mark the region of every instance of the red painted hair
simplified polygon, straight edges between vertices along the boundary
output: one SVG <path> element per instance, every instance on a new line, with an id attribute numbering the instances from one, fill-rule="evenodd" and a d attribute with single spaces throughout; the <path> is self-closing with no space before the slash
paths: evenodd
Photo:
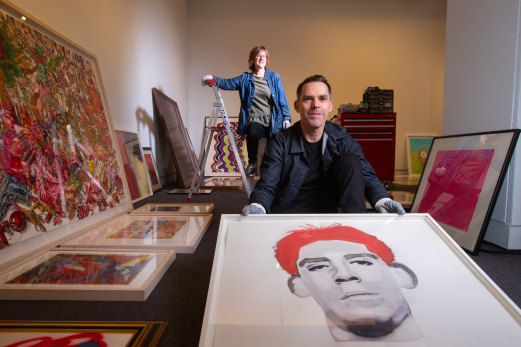
<path id="1" fill-rule="evenodd" d="M 362 244 L 366 246 L 369 251 L 375 254 L 379 257 L 389 266 L 394 260 L 394 255 L 392 251 L 386 244 L 375 237 L 352 227 L 336 224 L 326 227 L 317 227 L 310 225 L 305 229 L 290 231 L 288 235 L 278 241 L 275 247 L 275 257 L 282 268 L 291 275 L 299 275 L 298 271 L 297 262 L 301 248 L 309 244 L 319 241 L 339 240 Z"/>

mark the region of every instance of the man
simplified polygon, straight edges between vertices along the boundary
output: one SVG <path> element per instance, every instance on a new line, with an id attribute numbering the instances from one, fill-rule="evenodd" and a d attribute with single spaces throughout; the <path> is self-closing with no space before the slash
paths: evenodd
<path id="1" fill-rule="evenodd" d="M 293 294 L 300 297 L 312 296 L 325 313 L 332 336 L 338 341 L 366 340 L 411 341 L 420 338 L 422 334 L 412 317 L 409 307 L 400 288 L 414 289 L 418 282 L 415 273 L 404 265 L 394 261 L 393 251 L 384 243 L 373 236 L 351 227 L 336 224 L 331 226 L 322 228 L 310 227 L 306 229 L 292 231 L 278 242 L 275 248 L 275 256 L 280 266 L 291 275 L 288 281 L 288 287 Z"/>
<path id="2" fill-rule="evenodd" d="M 326 120 L 333 107 L 330 85 L 323 76 L 315 75 L 304 80 L 297 88 L 297 99 L 294 103 L 295 110 L 300 114 L 301 120 L 288 129 L 274 135 L 266 147 L 261 166 L 261 176 L 250 197 L 250 204 L 243 209 L 243 214 L 286 213 L 357 213 L 366 212 L 364 196 L 377 211 L 384 213 L 405 213 L 403 207 L 398 203 L 390 199 L 385 188 L 376 176 L 370 164 L 365 160 L 360 146 L 347 132 L 344 128 Z"/>

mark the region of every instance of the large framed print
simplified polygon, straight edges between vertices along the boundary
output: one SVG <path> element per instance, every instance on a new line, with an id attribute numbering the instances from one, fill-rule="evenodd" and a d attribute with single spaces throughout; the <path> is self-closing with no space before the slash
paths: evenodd
<path id="1" fill-rule="evenodd" d="M 411 207 L 411 213 L 429 213 L 461 247 L 472 253 L 477 254 L 489 221 L 519 135 L 519 129 L 511 130 L 435 137 Z"/>
<path id="2" fill-rule="evenodd" d="M 223 120 L 221 118 L 217 118 L 215 127 L 223 129 L 210 132 L 211 138 L 204 169 L 204 176 L 240 176 L 240 173 L 237 161 L 235 157 L 231 143 L 224 126 Z M 236 133 L 239 121 L 237 117 L 229 117 L 231 131 L 235 135 L 233 140 L 235 142 L 244 167 L 248 166 L 248 160 L 246 144 L 246 139 Z M 205 117 L 205 122 L 206 126 L 210 126 L 210 117 Z"/>
<path id="3" fill-rule="evenodd" d="M 153 192 L 143 150 L 139 138 L 138 132 L 127 130 L 115 129 L 116 139 L 122 159 L 124 170 L 127 180 L 132 201 L 135 202 L 152 195 Z"/>
<path id="4" fill-rule="evenodd" d="M 68 247 L 110 248 L 115 249 L 127 248 L 140 249 L 163 249 L 174 250 L 179 253 L 193 253 L 202 238 L 212 219 L 212 214 L 186 215 L 150 215 L 126 214 L 115 220 L 65 243 L 61 246 Z"/>
<path id="5" fill-rule="evenodd" d="M 214 203 L 150 203 L 137 208 L 130 213 L 133 214 L 142 214 L 161 215 L 184 214 L 208 214 L 212 212 L 214 208 Z"/>
<path id="6" fill-rule="evenodd" d="M 407 161 L 408 167 L 408 174 L 409 178 L 419 178 L 423 171 L 433 139 L 435 135 L 412 135 L 408 134 L 406 137 Z"/>
<path id="7" fill-rule="evenodd" d="M 165 132 L 165 136 L 168 141 L 169 147 L 176 169 L 178 181 L 183 188 L 189 188 L 191 184 L 198 166 L 196 155 L 184 125 L 176 102 L 156 88 L 152 88 L 153 101 L 154 105 L 154 111 L 158 116 Z"/>
<path id="8" fill-rule="evenodd" d="M 162 186 L 159 179 L 157 172 L 157 168 L 153 154 L 152 149 L 149 147 L 144 147 L 143 150 L 144 157 L 147 168 L 149 173 L 150 181 L 152 186 L 152 190 L 155 191 L 159 190 Z"/>
<path id="9" fill-rule="evenodd" d="M 0 321 L 0 345 L 7 347 L 24 346 L 117 346 L 142 347 L 157 346 L 167 326 L 167 322 L 130 322 L 108 321 L 5 321 Z"/>
<path id="10" fill-rule="evenodd" d="M 2 24 L 2 52 L 0 80 L 0 136 L 2 144 L 0 157 L 0 249 L 26 242 L 37 247 L 50 244 L 70 231 L 131 209 L 131 205 L 119 156 L 115 148 L 114 132 L 97 63 L 96 57 L 39 22 L 30 15 L 21 13 L 4 2 L 0 2 L 0 20 Z M 15 250 L 3 249 L 0 253 L 0 264 L 6 259 L 10 260 L 21 254 L 20 247 Z"/>
<path id="11" fill-rule="evenodd" d="M 336 346 L 343 341 L 361 347 L 369 342 L 418 346 L 488 346 L 491 340 L 498 345 L 516 345 L 521 342 L 521 312 L 428 214 L 409 214 L 404 216 L 375 214 L 351 215 L 272 215 L 256 216 L 222 215 L 200 342 L 200 346 L 250 345 L 255 346 Z"/>
<path id="12" fill-rule="evenodd" d="M 55 248 L 38 254 L 23 261 L 0 273 L 0 300 L 54 300 L 109 301 L 145 301 L 166 271 L 175 259 L 175 252 L 166 250 L 153 250 L 79 249 Z"/>
<path id="13" fill-rule="evenodd" d="M 199 346 L 337 346 L 343 343 L 350 346 L 382 345 L 435 346 L 513 346 L 521 344 L 521 311 L 428 214 L 409 214 L 402 216 L 394 214 L 324 214 L 320 215 L 258 215 L 254 216 L 222 215 Z"/>

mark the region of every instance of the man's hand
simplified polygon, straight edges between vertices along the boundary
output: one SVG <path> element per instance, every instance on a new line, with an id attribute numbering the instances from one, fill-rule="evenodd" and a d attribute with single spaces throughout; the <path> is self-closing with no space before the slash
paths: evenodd
<path id="1" fill-rule="evenodd" d="M 247 216 L 251 214 L 266 214 L 266 212 L 265 208 L 261 205 L 257 203 L 251 203 L 253 204 L 246 205 L 243 209 L 242 214 L 245 216 Z"/>
<path id="2" fill-rule="evenodd" d="M 291 122 L 288 120 L 284 120 L 283 123 L 283 129 L 286 129 L 290 127 L 291 126 Z"/>
<path id="3" fill-rule="evenodd" d="M 213 75 L 206 75 L 202 77 L 202 84 L 203 86 L 207 86 L 214 87 L 212 86 L 216 84 L 216 81 Z"/>
<path id="4" fill-rule="evenodd" d="M 376 209 L 381 213 L 396 213 L 400 215 L 404 215 L 406 213 L 404 209 L 401 204 L 389 198 L 384 198 L 379 200 L 376 204 Z"/>

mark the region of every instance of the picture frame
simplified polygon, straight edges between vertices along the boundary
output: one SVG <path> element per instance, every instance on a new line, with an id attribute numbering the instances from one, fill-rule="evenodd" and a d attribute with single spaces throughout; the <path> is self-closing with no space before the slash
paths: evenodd
<path id="1" fill-rule="evenodd" d="M 24 345 L 27 343 L 42 342 L 44 341 L 50 344 L 71 343 L 79 342 L 84 343 L 103 343 L 107 346 L 152 347 L 158 346 L 159 343 L 168 323 L 166 322 L 153 322 L 149 321 L 143 322 L 105 321 L 10 321 L 2 320 L 0 323 L 0 344 L 4 346 L 11 345 Z"/>
<path id="2" fill-rule="evenodd" d="M 124 170 L 127 180 L 132 201 L 132 202 L 136 202 L 152 195 L 153 193 L 146 161 L 139 137 L 139 133 L 135 131 L 120 129 L 115 129 L 117 145 L 122 158 Z"/>
<path id="3" fill-rule="evenodd" d="M 150 147 L 143 147 L 143 152 L 146 164 L 149 174 L 151 185 L 154 192 L 162 188 L 162 186 L 159 178 L 156 164 L 152 150 Z"/>
<path id="4" fill-rule="evenodd" d="M 179 183 L 183 188 L 190 188 L 193 178 L 198 167 L 197 157 L 183 123 L 177 103 L 157 88 L 152 88 L 154 111 L 159 119 L 163 129 L 165 137 L 167 138 L 172 159 L 175 165 L 176 171 L 176 176 Z"/>
<path id="5" fill-rule="evenodd" d="M 197 247 L 213 218 L 212 214 L 176 215 L 126 214 L 109 223 L 85 233 L 78 237 L 62 244 L 62 247 L 96 248 L 103 249 L 121 249 L 174 250 L 178 253 L 193 253 Z"/>
<path id="6" fill-rule="evenodd" d="M 221 190 L 230 189 L 243 189 L 244 185 L 242 179 L 242 177 L 238 176 L 215 176 L 213 177 L 205 177 L 201 185 L 201 188 L 206 189 L 223 189 Z"/>
<path id="7" fill-rule="evenodd" d="M 432 144 L 411 208 L 411 213 L 429 213 L 460 246 L 472 254 L 477 254 L 486 230 L 519 135 L 519 129 L 475 133 L 435 137 Z"/>
<path id="8" fill-rule="evenodd" d="M 408 166 L 408 178 L 420 178 L 422 172 L 432 143 L 432 139 L 437 135 L 432 134 L 426 135 L 419 135 L 407 134 L 406 137 L 407 164 Z"/>
<path id="9" fill-rule="evenodd" d="M 335 346 L 347 340 L 336 339 L 342 334 L 333 335 L 337 323 L 326 317 L 325 311 L 314 296 L 331 281 L 334 288 L 341 286 L 348 293 L 348 283 L 337 282 L 335 276 L 354 276 L 353 285 L 359 286 L 367 280 L 362 270 L 370 260 L 358 261 L 354 257 L 372 258 L 368 255 L 337 251 L 326 243 L 315 249 L 317 258 L 300 258 L 303 248 L 292 253 L 291 249 L 280 244 L 280 240 L 296 231 L 302 233 L 301 240 L 310 244 L 320 240 L 326 231 L 330 241 L 341 240 L 339 228 L 347 228 L 349 234 L 354 234 L 354 228 L 386 245 L 380 250 L 356 243 L 361 251 L 374 254 L 373 265 L 415 272 L 416 279 L 400 289 L 410 311 L 407 317 L 414 320 L 414 325 L 419 331 L 413 333 L 413 325 L 408 325 L 399 332 L 400 325 L 390 333 L 385 331 L 378 336 L 366 337 L 363 330 L 357 330 L 360 335 L 352 337 L 351 344 L 363 346 L 370 340 L 373 344 L 394 344 L 420 346 L 466 345 L 487 346 L 492 341 L 498 345 L 515 345 L 521 341 L 521 311 L 454 241 L 429 214 L 408 214 L 401 216 L 390 214 L 319 214 L 313 215 L 258 215 L 254 216 L 222 215 L 216 247 L 199 346 L 212 346 L 249 345 L 255 341 L 262 341 L 263 345 L 306 346 Z M 396 300 L 385 298 L 386 294 L 379 295 L 373 286 L 374 302 L 371 295 L 359 299 L 355 295 L 351 302 L 344 305 L 348 314 L 368 302 L 374 309 L 358 311 L 362 315 L 370 315 L 383 302 Z M 314 272 L 323 269 L 333 272 L 320 280 L 307 277 L 308 282 L 294 284 L 308 263 Z M 356 272 L 343 272 L 335 259 L 337 255 L 343 259 L 353 259 L 352 266 L 359 261 L 361 268 Z M 390 247 L 391 257 L 385 264 L 379 255 L 384 247 Z M 284 268 L 297 265 L 297 277 L 292 277 Z M 352 242 L 339 241 L 342 247 L 352 247 Z M 307 289 L 312 296 L 304 297 L 302 289 Z M 393 280 L 386 280 L 384 287 L 390 286 Z M 280 258 L 275 258 L 275 252 L 280 252 Z M 362 294 L 364 289 L 360 286 L 358 294 Z M 334 294 L 322 298 L 335 298 Z M 293 254 L 299 262 L 293 262 Z"/>
<path id="10" fill-rule="evenodd" d="M 204 176 L 212 177 L 217 176 L 240 176 L 240 172 L 238 166 L 230 141 L 226 132 L 221 118 L 217 118 L 216 127 L 222 127 L 223 131 L 212 131 L 210 134 L 210 143 L 204 168 Z M 236 146 L 244 166 L 245 168 L 248 164 L 248 158 L 246 144 L 246 139 L 236 133 L 239 121 L 238 117 L 228 117 L 230 122 L 230 128 L 235 137 Z M 205 117 L 205 125 L 209 127 L 210 117 Z"/>
<path id="11" fill-rule="evenodd" d="M 55 248 L 41 252 L 14 265 L 0 273 L 0 300 L 69 300 L 92 301 L 145 301 L 174 260 L 176 255 L 175 251 L 165 250 L 149 250 L 85 249 Z"/>
<path id="12" fill-rule="evenodd" d="M 39 21 L 32 14 L 24 13 L 7 2 L 0 2 L 0 16 L 4 25 L 3 40 L 8 43 L 10 52 L 3 64 L 9 66 L 0 79 L 2 88 L 1 133 L 4 151 L 0 167 L 0 182 L 6 189 L 0 211 L 0 223 L 8 226 L 0 232 L 0 266 L 36 251 L 53 245 L 56 241 L 90 225 L 94 225 L 119 214 L 128 212 L 132 207 L 121 160 L 115 146 L 114 130 L 96 56 Z M 40 63 L 40 59 L 51 64 L 51 69 Z"/>
<path id="13" fill-rule="evenodd" d="M 182 214 L 187 215 L 208 214 L 212 213 L 214 207 L 214 203 L 150 203 L 137 208 L 129 213 L 133 214 L 137 214 L 164 215 L 171 215 Z"/>

